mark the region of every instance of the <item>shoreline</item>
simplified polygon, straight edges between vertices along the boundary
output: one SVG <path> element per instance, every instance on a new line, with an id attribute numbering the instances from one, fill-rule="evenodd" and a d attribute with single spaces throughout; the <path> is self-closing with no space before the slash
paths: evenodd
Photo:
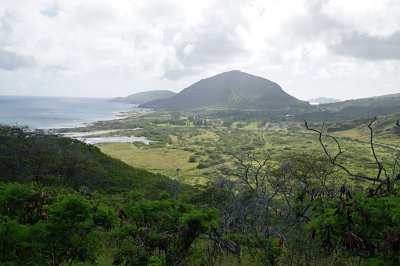
<path id="1" fill-rule="evenodd" d="M 72 132 L 72 130 L 76 129 L 89 127 L 93 126 L 97 123 L 107 122 L 121 120 L 133 117 L 135 113 L 142 111 L 150 111 L 148 110 L 131 110 L 129 111 L 122 111 L 115 114 L 113 118 L 109 119 L 100 119 L 90 122 L 85 122 L 75 126 L 67 127 L 62 127 L 42 128 L 32 128 L 33 130 L 54 133 L 61 133 L 66 132 L 64 133 Z M 87 132 L 91 132 L 89 131 L 84 131 Z"/>
<path id="2" fill-rule="evenodd" d="M 129 118 L 131 111 L 143 110 L 132 104 L 112 103 L 107 102 L 107 99 L 90 97 L 86 98 L 76 97 L 72 98 L 60 97 L 32 97 L 28 96 L 22 97 L 8 96 L 0 96 L 0 124 L 19 127 L 26 127 L 30 130 L 35 130 L 51 132 L 52 131 L 58 131 L 61 129 L 66 129 L 71 130 L 72 128 L 89 127 L 98 122 Z"/>

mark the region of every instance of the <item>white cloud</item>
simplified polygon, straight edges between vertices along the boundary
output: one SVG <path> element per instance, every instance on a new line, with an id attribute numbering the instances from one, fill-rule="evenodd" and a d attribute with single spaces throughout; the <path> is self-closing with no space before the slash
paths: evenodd
<path id="1" fill-rule="evenodd" d="M 0 94 L 24 94 L 30 89 L 39 94 L 78 95 L 85 91 L 87 95 L 115 96 L 116 91 L 120 94 L 131 94 L 133 90 L 164 89 L 178 90 L 201 78 L 227 70 L 238 69 L 260 75 L 276 81 L 295 96 L 306 98 L 328 94 L 334 91 L 344 94 L 341 98 L 372 95 L 379 80 L 383 85 L 387 80 L 392 85 L 384 86 L 389 94 L 400 88 L 398 46 L 397 34 L 400 30 L 400 2 L 396 0 L 365 0 L 361 1 L 337 0 L 230 0 L 226 1 L 206 0 L 202 1 L 156 0 L 29 0 L 2 0 L 0 6 Z M 358 82 L 360 78 L 372 81 L 359 90 Z M 338 88 L 323 90 L 331 87 L 334 79 Z M 21 81 L 27 87 L 19 86 Z"/>
<path id="2" fill-rule="evenodd" d="M 360 32 L 366 33 L 373 36 L 388 36 L 396 31 L 400 30 L 399 15 L 400 17 L 400 2 L 397 0 L 363 0 L 359 1 L 339 0 L 330 0 L 324 7 L 324 13 L 333 19 L 340 21 L 348 27 Z"/>

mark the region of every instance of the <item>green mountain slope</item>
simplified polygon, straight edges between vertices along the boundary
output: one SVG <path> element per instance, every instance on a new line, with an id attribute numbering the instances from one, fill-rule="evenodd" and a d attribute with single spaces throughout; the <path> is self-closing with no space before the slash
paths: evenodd
<path id="1" fill-rule="evenodd" d="M 149 91 L 137 93 L 130 95 L 126 97 L 117 97 L 110 100 L 110 102 L 115 102 L 133 104 L 145 104 L 145 103 L 160 99 L 164 99 L 169 98 L 175 95 L 176 93 L 166 90 L 151 90 L 153 91 Z"/>
<path id="2" fill-rule="evenodd" d="M 318 105 L 314 111 L 309 113 L 302 114 L 300 118 L 305 119 L 311 121 L 332 121 L 349 120 L 358 118 L 363 117 L 370 117 L 387 115 L 395 113 L 400 112 L 400 97 L 380 97 L 378 98 L 366 98 L 353 100 L 349 100 L 341 102 L 329 104 L 324 104 Z"/>
<path id="3" fill-rule="evenodd" d="M 157 191 L 161 191 L 175 184 L 175 182 L 159 174 L 154 174 L 144 170 L 132 167 L 101 152 L 99 148 L 77 140 L 54 135 L 28 131 L 23 128 L 0 125 L 0 182 L 13 182 L 24 183 L 36 180 L 46 185 L 64 186 L 76 190 L 84 189 L 117 190 L 123 190 L 136 189 L 146 194 L 157 195 Z"/>
<path id="4" fill-rule="evenodd" d="M 241 109 L 274 110 L 286 110 L 292 107 L 309 107 L 308 103 L 297 99 L 284 92 L 281 87 L 277 84 L 264 78 L 238 71 L 230 71 L 208 78 L 200 80 L 169 99 L 156 100 L 142 105 L 140 107 L 169 110 L 183 110 L 210 107 L 218 108 Z"/>
<path id="5" fill-rule="evenodd" d="M 345 137 L 351 137 L 365 141 L 369 141 L 370 135 L 370 131 L 367 126 L 375 117 L 365 117 L 351 120 L 331 122 L 326 124 L 326 126 L 328 133 Z M 382 142 L 391 145 L 398 146 L 399 144 L 400 128 L 396 126 L 397 119 L 400 119 L 400 112 L 392 114 L 383 116 L 377 116 L 372 126 L 374 130 L 373 132 L 375 141 Z"/>
<path id="6" fill-rule="evenodd" d="M 388 94 L 379 96 L 371 97 L 372 98 L 383 98 L 396 97 L 400 97 L 400 93 L 395 93 L 393 94 Z"/>

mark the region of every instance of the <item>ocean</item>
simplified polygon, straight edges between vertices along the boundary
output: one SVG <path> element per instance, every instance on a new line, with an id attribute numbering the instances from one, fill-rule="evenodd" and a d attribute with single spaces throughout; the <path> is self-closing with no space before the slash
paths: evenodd
<path id="1" fill-rule="evenodd" d="M 125 112 L 135 110 L 141 110 L 134 105 L 108 102 L 108 99 L 98 98 L 72 98 L 50 97 L 11 96 L 0 96 L 0 124 L 23 126 L 27 126 L 34 129 L 66 128 L 83 126 L 98 121 L 117 119 Z"/>

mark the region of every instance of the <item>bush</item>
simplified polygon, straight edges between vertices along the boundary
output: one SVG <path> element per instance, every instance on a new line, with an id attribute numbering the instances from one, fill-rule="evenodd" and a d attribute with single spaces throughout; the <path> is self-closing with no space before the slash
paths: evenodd
<path id="1" fill-rule="evenodd" d="M 161 193 L 158 200 L 152 201 L 143 199 L 137 202 L 132 202 L 125 205 L 124 208 L 126 210 L 128 223 L 124 224 L 117 233 L 118 241 L 118 247 L 115 257 L 115 262 L 131 265 L 147 265 L 151 263 L 158 265 L 175 265 L 181 264 L 184 259 L 188 256 L 193 242 L 202 234 L 218 225 L 218 219 L 216 210 L 205 208 L 195 209 L 195 206 L 173 199 L 168 193 Z"/>
<path id="2" fill-rule="evenodd" d="M 94 232 L 95 226 L 93 207 L 90 202 L 83 197 L 77 194 L 70 194 L 46 208 L 49 212 L 48 219 L 38 222 L 32 229 L 33 243 L 41 253 L 43 261 L 51 261 L 58 264 L 64 261 L 79 262 L 93 262 L 96 258 L 97 252 L 99 248 L 98 240 Z M 106 210 L 100 220 L 105 221 L 110 220 L 104 217 L 108 215 Z M 104 208 L 100 208 L 102 213 Z"/>
<path id="3" fill-rule="evenodd" d="M 193 163 L 197 161 L 197 156 L 192 156 L 194 155 L 190 156 L 188 162 Z"/>
<path id="4" fill-rule="evenodd" d="M 29 234 L 29 230 L 28 226 L 19 224 L 16 220 L 10 220 L 8 217 L 0 216 L 0 240 L 1 244 L 0 259 L 0 263 L 3 265 L 26 265 L 29 259 L 29 248 L 31 247 Z"/>
<path id="5" fill-rule="evenodd" d="M 209 167 L 210 166 L 203 162 L 200 162 L 197 167 L 199 169 L 204 169 Z"/>
<path id="6" fill-rule="evenodd" d="M 383 191 L 379 192 L 374 188 L 368 189 L 366 193 L 357 193 L 353 195 L 343 186 L 343 195 L 335 201 L 330 201 L 322 205 L 327 207 L 315 206 L 315 219 L 308 224 L 308 227 L 316 231 L 317 238 L 323 249 L 328 251 L 342 249 L 355 256 L 359 256 L 367 259 L 362 263 L 366 265 L 400 265 L 400 235 L 398 226 L 400 223 L 400 189 L 392 191 Z"/>
<path id="7" fill-rule="evenodd" d="M 0 185 L 0 215 L 7 216 L 12 219 L 18 219 L 22 220 L 24 214 L 24 210 L 25 204 L 28 200 L 30 198 L 34 195 L 34 193 L 31 188 L 27 185 L 20 184 L 14 183 L 10 183 L 8 184 L 4 184 Z"/>

